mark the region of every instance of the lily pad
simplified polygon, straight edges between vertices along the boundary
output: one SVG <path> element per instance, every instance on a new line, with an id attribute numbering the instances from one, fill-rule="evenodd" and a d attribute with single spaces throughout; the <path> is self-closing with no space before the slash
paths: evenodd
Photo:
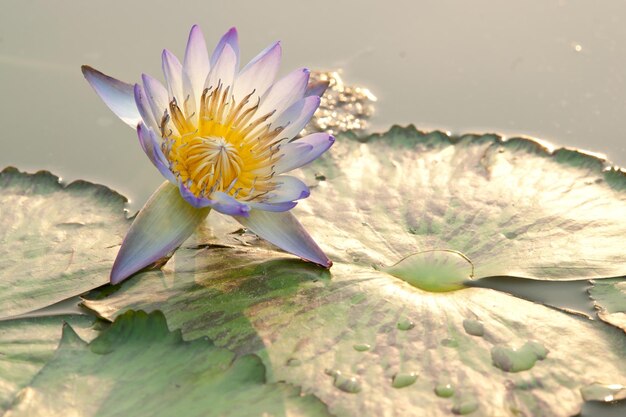
<path id="1" fill-rule="evenodd" d="M 70 323 L 84 338 L 91 339 L 97 334 L 93 328 L 94 318 L 85 316 L 73 315 L 63 315 L 51 317 L 39 317 L 0 321 L 0 416 L 8 408 L 17 393 L 29 383 L 33 378 L 53 356 L 61 338 L 62 328 L 64 322 Z"/>
<path id="2" fill-rule="evenodd" d="M 474 278 L 506 275 L 526 278 L 567 280 L 626 276 L 626 252 L 623 247 L 626 229 L 626 173 L 608 168 L 606 162 L 584 153 L 562 149 L 552 152 L 532 140 L 516 138 L 505 141 L 495 135 L 451 137 L 439 132 L 421 133 L 411 126 L 406 128 L 394 127 L 389 132 L 359 140 L 349 135 L 340 136 L 330 152 L 302 172 L 302 178 L 315 188 L 310 197 L 299 204 L 295 213 L 333 260 L 352 264 L 389 266 L 414 253 L 436 250 L 458 251 L 474 264 Z"/>
<path id="3" fill-rule="evenodd" d="M 0 318 L 18 315 L 38 309 L 89 290 L 108 282 L 109 271 L 128 226 L 124 210 L 125 198 L 106 187 L 82 181 L 77 181 L 67 185 L 62 184 L 58 177 L 44 171 L 33 174 L 22 173 L 14 168 L 6 168 L 0 174 L 0 286 Z"/>
<path id="4" fill-rule="evenodd" d="M 285 259 L 280 253 L 246 242 L 250 246 L 228 247 L 190 243 L 180 249 L 162 271 L 145 272 L 122 284 L 117 292 L 104 299 L 84 301 L 86 306 L 111 320 L 128 309 L 162 310 L 172 328 L 180 328 L 187 339 L 209 336 L 218 345 L 242 354 L 256 353 L 264 359 L 270 381 L 285 381 L 301 387 L 328 405 L 331 413 L 338 416 L 373 415 L 414 415 L 447 416 L 451 413 L 476 411 L 477 415 L 505 415 L 513 410 L 520 415 L 547 416 L 569 416 L 578 413 L 583 402 L 580 389 L 600 381 L 613 385 L 626 383 L 626 339 L 590 321 L 489 289 L 470 288 L 444 293 L 424 292 L 388 274 L 367 267 L 338 263 L 329 271 L 292 259 Z M 451 397 L 437 396 L 435 389 L 449 385 L 454 393 Z M 354 349 L 366 344 L 369 349 Z"/>
<path id="5" fill-rule="evenodd" d="M 231 351 L 214 347 L 206 338 L 187 342 L 182 340 L 180 331 L 169 332 L 164 316 L 158 312 L 150 314 L 130 311 L 124 314 L 90 343 L 83 341 L 69 325 L 65 326 L 61 343 L 53 358 L 41 371 L 13 404 L 6 415 L 11 417 L 42 415 L 53 417 L 77 414 L 83 416 L 166 416 L 183 415 L 192 417 L 209 415 L 232 416 L 270 415 L 277 416 L 326 416 L 325 406 L 311 395 L 300 396 L 300 390 L 286 384 L 265 384 L 265 367 L 257 356 L 251 355 L 235 358 Z"/>
<path id="6" fill-rule="evenodd" d="M 602 320 L 623 330 L 626 332 L 626 278 L 614 278 L 616 279 L 596 280 L 592 282 L 593 286 L 589 289 L 589 293 L 598 311 L 598 317 Z"/>
<path id="7" fill-rule="evenodd" d="M 503 141 L 494 135 L 453 138 L 440 133 L 422 134 L 411 127 L 360 140 L 345 135 L 337 140 L 333 151 L 300 174 L 313 188 L 312 197 L 299 204 L 296 214 L 336 264 L 330 271 L 289 258 L 243 231 L 233 222 L 209 216 L 210 230 L 201 230 L 161 270 L 142 273 L 122 285 L 118 292 L 101 300 L 85 300 L 85 305 L 110 321 L 128 309 L 162 310 L 173 328 L 180 328 L 187 339 L 208 336 L 217 344 L 243 355 L 255 352 L 265 360 L 270 381 L 289 381 L 321 399 L 334 415 L 442 415 L 472 413 L 494 415 L 570 416 L 578 413 L 583 402 L 582 391 L 593 384 L 623 384 L 626 380 L 626 338 L 596 323 L 489 289 L 463 287 L 463 281 L 493 275 L 512 275 L 542 280 L 569 280 L 625 274 L 626 254 L 620 249 L 626 227 L 622 214 L 626 211 L 625 176 L 619 171 L 604 171 L 604 162 L 585 154 L 564 150 L 552 152 L 526 139 Z"/>

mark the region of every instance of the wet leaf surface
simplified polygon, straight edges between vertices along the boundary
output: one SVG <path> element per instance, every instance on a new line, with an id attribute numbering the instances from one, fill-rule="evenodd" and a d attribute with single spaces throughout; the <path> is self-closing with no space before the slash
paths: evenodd
<path id="1" fill-rule="evenodd" d="M 72 296 L 77 295 L 106 283 L 113 260 L 128 226 L 124 211 L 125 198 L 104 186 L 78 181 L 65 185 L 59 182 L 59 178 L 47 172 L 28 174 L 20 172 L 13 168 L 5 168 L 0 175 L 0 318 L 18 315 L 41 308 Z"/>
<path id="2" fill-rule="evenodd" d="M 336 263 L 330 271 L 289 258 L 220 217 L 208 216 L 211 229 L 200 231 L 162 270 L 141 273 L 105 299 L 85 301 L 85 305 L 110 320 L 128 309 L 162 310 L 173 328 L 180 328 L 187 339 L 206 336 L 239 354 L 257 353 L 263 358 L 271 381 L 288 381 L 319 397 L 335 415 L 443 415 L 447 414 L 562 416 L 577 415 L 584 401 L 580 391 L 596 383 L 623 384 L 626 380 L 626 340 L 623 335 L 603 325 L 486 288 L 464 288 L 462 281 L 497 275 L 511 275 L 539 280 L 573 280 L 621 275 L 625 272 L 626 254 L 620 249 L 626 227 L 623 214 L 626 210 L 625 177 L 618 171 L 604 171 L 604 163 L 593 157 L 564 149 L 551 153 L 536 143 L 521 138 L 504 142 L 494 136 L 451 138 L 439 133 L 422 134 L 411 128 L 393 128 L 389 133 L 360 141 L 343 135 L 328 155 L 299 175 L 313 187 L 312 197 L 299 204 L 295 213 Z"/>
<path id="3" fill-rule="evenodd" d="M 598 311 L 598 317 L 602 320 L 621 329 L 626 333 L 626 278 L 614 278 L 616 279 L 596 280 L 593 281 L 593 286 L 589 289 L 589 293 Z"/>
<path id="4" fill-rule="evenodd" d="M 54 356 L 20 395 L 7 413 L 8 417 L 43 415 L 52 417 L 73 415 L 88 416 L 172 416 L 176 415 L 195 416 L 217 415 L 224 416 L 259 416 L 263 415 L 284 416 L 322 416 L 326 414 L 325 406 L 312 396 L 300 396 L 300 390 L 286 384 L 265 384 L 265 366 L 257 356 L 249 355 L 236 358 L 230 351 L 214 347 L 207 339 L 183 341 L 179 331 L 169 332 L 164 316 L 160 313 L 126 312 L 90 343 L 83 341 L 68 324 L 64 327 L 62 340 Z"/>
<path id="5" fill-rule="evenodd" d="M 363 141 L 341 135 L 330 152 L 304 171 L 301 178 L 314 187 L 312 196 L 299 204 L 296 213 L 333 260 L 354 264 L 389 266 L 412 254 L 436 249 L 459 251 L 473 263 L 475 278 L 506 275 L 534 279 L 574 279 L 614 277 L 626 275 L 626 253 L 623 242 L 626 231 L 626 176 L 622 171 L 606 170 L 605 162 L 580 152 L 561 149 L 552 153 L 535 142 L 525 139 L 502 140 L 495 135 L 450 137 L 438 132 L 423 134 L 410 127 L 404 128 L 395 127 L 385 134 L 372 136 Z"/>
<path id="6" fill-rule="evenodd" d="M 53 317 L 39 317 L 0 321 L 0 416 L 8 408 L 17 393 L 29 383 L 32 379 L 53 356 L 61 338 L 63 322 L 70 323 L 76 331 L 80 333 L 83 338 L 89 340 L 96 336 L 96 332 L 92 327 L 96 319 L 92 317 L 73 315 L 62 315 Z"/>
<path id="7" fill-rule="evenodd" d="M 299 391 L 277 383 L 288 382 L 319 398 L 335 415 L 500 415 L 567 416 L 579 413 L 586 393 L 599 384 L 620 386 L 626 384 L 626 337 L 610 327 L 489 289 L 465 287 L 464 282 L 490 276 L 514 276 L 540 280 L 577 280 L 625 275 L 626 255 L 620 246 L 626 231 L 626 180 L 622 172 L 606 169 L 603 160 L 565 149 L 553 152 L 523 138 L 503 142 L 493 135 L 452 138 L 440 133 L 422 134 L 410 127 L 359 140 L 344 134 L 329 154 L 299 174 L 312 188 L 312 197 L 299 204 L 295 213 L 336 264 L 330 271 L 291 258 L 239 228 L 233 220 L 209 215 L 210 228 L 201 230 L 159 271 L 143 272 L 120 285 L 116 292 L 84 301 L 86 306 L 110 321 L 130 310 L 162 311 L 171 329 L 181 329 L 185 342 L 175 332 L 147 331 L 143 325 L 124 326 L 130 334 L 145 332 L 162 336 L 148 355 L 138 353 L 149 337 L 119 339 L 107 335 L 87 346 L 68 332 L 54 360 L 39 374 L 13 411 L 27 414 L 45 408 L 48 415 L 64 415 L 63 401 L 46 401 L 47 396 L 73 395 L 96 380 L 104 389 L 102 399 L 88 403 L 86 414 L 130 411 L 139 404 L 111 382 L 124 376 L 117 367 L 131 355 L 160 364 L 155 371 L 140 360 L 133 370 L 137 373 L 168 371 L 170 356 L 172 361 L 168 376 L 187 370 L 177 358 L 182 358 L 199 373 L 194 355 L 209 351 L 228 352 L 228 367 L 255 357 L 255 372 L 237 371 L 255 381 L 250 396 L 272 385 L 284 399 Z M 246 381 L 242 385 L 206 386 L 204 392 L 230 397 L 247 389 Z M 54 381 L 60 371 L 74 373 L 83 384 L 70 387 Z M 161 375 L 143 388 L 161 392 L 169 387 Z M 191 389 L 181 395 L 196 404 L 197 392 Z M 177 412 L 175 406 L 147 410 Z M 79 369 L 75 355 L 88 364 Z M 206 335 L 220 348 L 208 346 Z"/>
<path id="8" fill-rule="evenodd" d="M 187 339 L 206 336 L 241 355 L 256 353 L 265 360 L 270 381 L 285 381 L 301 387 L 328 405 L 331 413 L 340 416 L 369 415 L 419 415 L 442 416 L 474 410 L 479 415 L 502 415 L 512 410 L 534 416 L 574 416 L 582 405 L 581 388 L 599 381 L 623 384 L 626 380 L 626 338 L 604 325 L 489 289 L 471 288 L 445 293 L 425 292 L 383 272 L 365 267 L 338 263 L 329 271 L 292 259 L 264 247 L 203 247 L 191 241 L 189 248 L 180 249 L 162 271 L 145 272 L 122 284 L 119 290 L 107 298 L 85 302 L 86 306 L 111 320 L 128 309 L 162 310 L 172 328 L 180 328 Z M 452 396 L 437 395 L 436 390 L 449 384 Z M 494 358 L 494 350 L 504 352 L 503 358 Z"/>

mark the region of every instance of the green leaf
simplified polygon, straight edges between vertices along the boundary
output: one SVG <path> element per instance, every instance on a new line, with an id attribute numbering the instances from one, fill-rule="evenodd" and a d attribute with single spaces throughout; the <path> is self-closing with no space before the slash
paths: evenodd
<path id="1" fill-rule="evenodd" d="M 623 245 L 626 232 L 626 175 L 620 171 L 604 171 L 605 163 L 597 158 L 579 152 L 562 149 L 552 153 L 537 143 L 526 139 L 502 140 L 495 135 L 451 137 L 438 132 L 424 134 L 412 128 L 395 127 L 385 134 L 371 136 L 361 141 L 345 136 L 339 137 L 331 150 L 302 173 L 301 178 L 314 187 L 311 197 L 301 202 L 294 212 L 333 260 L 352 264 L 389 266 L 414 253 L 436 250 L 460 251 L 474 266 L 475 278 L 504 275 L 540 279 L 579 279 L 612 277 L 626 275 L 626 252 Z"/>
<path id="2" fill-rule="evenodd" d="M 598 311 L 598 317 L 602 320 L 612 325 L 622 329 L 626 333 L 626 278 L 616 278 L 614 279 L 596 280 L 592 281 L 593 286 L 589 289 L 589 293 L 594 302 L 595 306 Z"/>
<path id="3" fill-rule="evenodd" d="M 265 366 L 257 356 L 249 355 L 236 358 L 229 350 L 214 347 L 206 338 L 184 342 L 179 331 L 170 332 L 162 313 L 126 312 L 89 344 L 84 342 L 70 326 L 65 326 L 61 343 L 53 358 L 41 371 L 12 406 L 9 415 L 13 417 L 43 415 L 52 417 L 72 415 L 89 416 L 189 416 L 250 416 L 273 415 L 326 416 L 326 407 L 311 395 L 300 396 L 300 390 L 285 384 L 265 384 Z"/>
<path id="4" fill-rule="evenodd" d="M 105 318 L 113 319 L 128 309 L 162 310 L 172 328 L 180 328 L 187 339 L 209 336 L 218 345 L 242 354 L 256 353 L 264 359 L 270 381 L 284 381 L 301 387 L 328 405 L 331 413 L 338 416 L 383 415 L 391 410 L 403 415 L 447 416 L 452 412 L 469 412 L 476 409 L 478 415 L 505 415 L 513 410 L 521 415 L 546 416 L 569 416 L 578 413 L 583 402 L 580 390 L 597 381 L 623 385 L 626 381 L 626 338 L 590 321 L 489 289 L 470 288 L 444 293 L 425 292 L 390 275 L 367 267 L 338 263 L 329 271 L 284 256 L 235 233 L 224 240 L 242 239 L 250 246 L 228 247 L 191 241 L 178 251 L 162 271 L 144 272 L 125 282 L 117 292 L 102 300 L 87 300 L 84 304 Z M 449 384 L 453 394 L 447 398 L 434 391 Z"/>
<path id="5" fill-rule="evenodd" d="M 162 310 L 173 328 L 180 328 L 187 339 L 208 336 L 217 344 L 241 354 L 257 353 L 265 360 L 270 381 L 288 381 L 319 397 L 335 415 L 382 415 L 389 413 L 441 416 L 451 414 L 569 416 L 580 411 L 584 395 L 594 383 L 623 385 L 626 380 L 626 338 L 597 323 L 489 289 L 463 287 L 463 281 L 494 275 L 511 275 L 542 280 L 568 280 L 614 276 L 626 273 L 626 253 L 621 249 L 626 226 L 622 213 L 626 212 L 625 176 L 619 171 L 605 171 L 602 160 L 577 152 L 562 149 L 553 153 L 526 139 L 503 141 L 495 136 L 451 138 L 440 133 L 423 134 L 410 127 L 359 141 L 343 135 L 329 154 L 299 174 L 313 187 L 312 195 L 293 211 L 336 264 L 330 271 L 289 258 L 222 217 L 209 216 L 210 230 L 202 230 L 177 253 L 162 270 L 139 274 L 106 299 L 85 301 L 85 305 L 109 320 L 129 309 Z"/>
<path id="6" fill-rule="evenodd" d="M 0 416 L 8 408 L 17 393 L 29 383 L 32 379 L 52 357 L 61 339 L 62 327 L 64 322 L 70 323 L 85 338 L 91 339 L 96 335 L 92 326 L 95 320 L 91 317 L 72 315 L 60 315 L 62 316 L 24 318 L 4 321 L 0 321 Z"/>
<path id="7" fill-rule="evenodd" d="M 113 260 L 128 226 L 124 211 L 126 199 L 108 188 L 82 181 L 77 181 L 64 186 L 55 175 L 43 171 L 33 174 L 22 173 L 13 168 L 6 168 L 0 174 L 0 267 L 0 318 L 18 315 L 38 309 L 89 290 L 106 283 Z"/>

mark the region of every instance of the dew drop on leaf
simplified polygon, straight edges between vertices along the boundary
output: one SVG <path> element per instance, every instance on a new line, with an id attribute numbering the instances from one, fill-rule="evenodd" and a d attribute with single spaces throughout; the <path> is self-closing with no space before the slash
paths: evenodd
<path id="1" fill-rule="evenodd" d="M 494 346 L 491 350 L 491 356 L 494 366 L 506 372 L 518 372 L 528 370 L 532 368 L 538 360 L 542 360 L 546 358 L 549 352 L 543 345 L 535 341 L 529 341 L 520 348 L 516 349 L 500 345 Z"/>
<path id="2" fill-rule="evenodd" d="M 362 352 L 367 351 L 371 349 L 371 345 L 370 345 L 366 343 L 362 343 L 360 344 L 356 344 L 352 347 L 357 351 Z"/>
<path id="3" fill-rule="evenodd" d="M 441 383 L 436 386 L 434 391 L 437 396 L 444 398 L 448 398 L 453 396 L 454 394 L 454 390 L 453 386 L 449 383 Z"/>
<path id="4" fill-rule="evenodd" d="M 581 393 L 585 401 L 595 401 L 608 402 L 626 399 L 626 386 L 619 384 L 605 384 L 595 383 L 581 388 Z"/>
<path id="5" fill-rule="evenodd" d="M 466 333 L 471 335 L 476 336 L 482 337 L 484 334 L 484 326 L 480 321 L 473 319 L 465 319 L 463 322 L 463 326 Z"/>
<path id="6" fill-rule="evenodd" d="M 415 372 L 411 372 L 407 373 L 405 372 L 403 373 L 399 373 L 394 376 L 392 380 L 392 386 L 395 388 L 403 388 L 412 385 L 417 379 L 419 375 Z"/>
<path id="7" fill-rule="evenodd" d="M 399 330 L 406 331 L 411 329 L 415 327 L 415 323 L 412 321 L 408 319 L 403 319 L 397 323 L 397 327 Z"/>

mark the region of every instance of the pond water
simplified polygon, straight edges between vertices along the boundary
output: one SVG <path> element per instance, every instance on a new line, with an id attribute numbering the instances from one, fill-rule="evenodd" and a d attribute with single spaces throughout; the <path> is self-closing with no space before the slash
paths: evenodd
<path id="1" fill-rule="evenodd" d="M 210 45 L 230 26 L 238 26 L 244 61 L 275 40 L 282 40 L 284 52 L 283 72 L 304 65 L 314 69 L 341 69 L 346 83 L 369 87 L 378 98 L 372 130 L 386 130 L 389 125 L 414 123 L 420 129 L 438 128 L 456 133 L 491 132 L 538 137 L 560 145 L 604 153 L 616 164 L 626 165 L 626 142 L 623 137 L 626 90 L 623 67 L 626 54 L 626 28 L 619 17 L 626 13 L 626 3 L 610 2 L 594 5 L 584 2 L 534 0 L 516 4 L 484 1 L 395 1 L 393 7 L 377 1 L 258 2 L 189 0 L 181 9 L 166 1 L 151 1 L 149 7 L 138 2 L 91 2 L 78 5 L 71 1 L 48 1 L 12 2 L 12 12 L 0 15 L 0 91 L 4 98 L 0 115 L 2 130 L 0 165 L 14 165 L 27 170 L 48 169 L 68 180 L 83 178 L 108 184 L 132 199 L 132 209 L 139 209 L 161 180 L 143 154 L 134 135 L 98 100 L 80 74 L 80 64 L 88 64 L 125 81 L 134 82 L 143 71 L 161 78 L 160 53 L 165 46 L 181 56 L 190 25 L 200 23 Z"/>
<path id="2" fill-rule="evenodd" d="M 275 40 L 281 40 L 284 48 L 282 73 L 302 65 L 321 70 L 341 70 L 345 83 L 368 87 L 377 97 L 375 116 L 370 120 L 370 131 L 383 131 L 393 124 L 414 124 L 421 130 L 440 129 L 454 133 L 494 132 L 510 136 L 522 135 L 541 138 L 554 144 L 602 153 L 617 165 L 626 166 L 626 141 L 623 136 L 626 107 L 625 59 L 626 55 L 626 28 L 621 17 L 626 15 L 626 3 L 553 0 L 511 2 L 430 0 L 382 2 L 378 1 L 252 2 L 239 0 L 219 1 L 193 0 L 180 7 L 170 1 L 132 2 L 123 1 L 87 2 L 37 0 L 26 2 L 10 1 L 11 12 L 0 15 L 0 91 L 2 95 L 0 168 L 11 164 L 25 171 L 47 169 L 69 181 L 81 178 L 108 185 L 131 199 L 130 211 L 139 209 L 162 180 L 138 145 L 135 133 L 122 123 L 104 106 L 82 77 L 79 66 L 85 63 L 123 80 L 134 83 L 143 71 L 161 78 L 160 53 L 165 46 L 181 57 L 190 25 L 200 23 L 210 46 L 229 26 L 238 26 L 244 61 Z M 587 300 L 581 295 L 586 284 L 563 285 L 539 296 L 540 290 L 507 288 L 520 296 L 591 314 Z M 622 415 L 624 408 L 587 406 L 585 415 Z"/>

